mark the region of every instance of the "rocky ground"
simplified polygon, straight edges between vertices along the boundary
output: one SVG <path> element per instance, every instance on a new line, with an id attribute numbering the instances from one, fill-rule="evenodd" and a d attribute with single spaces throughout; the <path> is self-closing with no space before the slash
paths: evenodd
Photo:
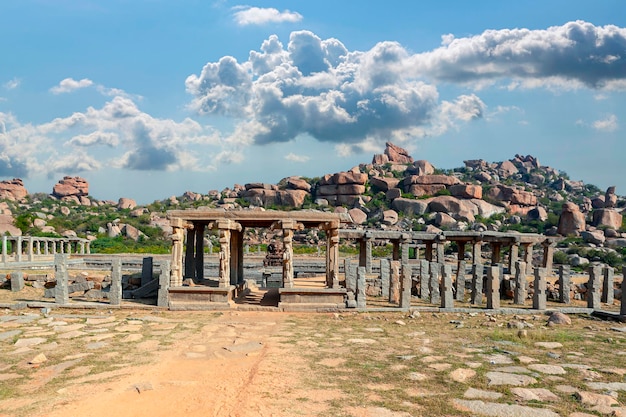
<path id="1" fill-rule="evenodd" d="M 0 315 L 0 416 L 173 416 L 445 416 L 569 416 L 626 415 L 626 328 L 622 323 L 602 321 L 582 314 L 562 317 L 562 324 L 548 324 L 548 315 L 495 315 L 481 310 L 471 313 L 354 313 L 304 314 L 269 312 L 171 312 L 146 308 L 111 310 L 3 310 Z"/>

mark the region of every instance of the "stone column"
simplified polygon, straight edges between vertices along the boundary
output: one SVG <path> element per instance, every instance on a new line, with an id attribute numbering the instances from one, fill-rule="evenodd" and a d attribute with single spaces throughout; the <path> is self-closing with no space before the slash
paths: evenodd
<path id="1" fill-rule="evenodd" d="M 531 243 L 522 243 L 522 245 L 524 249 L 524 261 L 526 264 L 526 275 L 530 275 L 533 274 L 533 244 Z"/>
<path id="2" fill-rule="evenodd" d="M 407 263 L 401 265 L 401 285 L 400 290 L 401 294 L 400 299 L 400 308 L 409 310 L 411 302 L 412 273 L 411 266 Z"/>
<path id="3" fill-rule="evenodd" d="M 441 300 L 440 289 L 439 277 L 441 268 L 441 265 L 436 262 L 430 262 L 430 282 L 429 286 L 430 296 L 430 303 L 435 304 L 439 304 Z"/>
<path id="4" fill-rule="evenodd" d="M 81 242 L 80 243 L 80 254 L 83 255 L 85 254 L 85 242 L 83 241 Z"/>
<path id="5" fill-rule="evenodd" d="M 381 290 L 381 294 L 384 296 L 389 293 L 390 281 L 390 262 L 388 259 L 384 258 L 380 260 L 380 268 Z"/>
<path id="6" fill-rule="evenodd" d="M 499 264 L 501 259 L 501 243 L 499 242 L 492 242 L 491 245 L 492 251 L 491 264 L 494 265 Z"/>
<path id="7" fill-rule="evenodd" d="M 445 241 L 443 240 L 438 240 L 436 243 L 436 262 L 442 264 L 445 262 L 444 251 L 445 245 Z"/>
<path id="8" fill-rule="evenodd" d="M 568 304 L 571 302 L 570 297 L 570 290 L 571 280 L 570 282 L 571 274 L 569 265 L 560 265 L 559 270 L 559 277 L 558 281 L 559 285 L 559 301 L 562 303 Z"/>
<path id="9" fill-rule="evenodd" d="M 55 240 L 53 241 L 52 242 L 52 254 L 55 255 L 57 254 L 57 241 Z"/>
<path id="10" fill-rule="evenodd" d="M 196 235 L 196 225 L 194 222 L 193 226 L 187 229 L 187 237 L 185 245 L 185 262 L 184 275 L 185 279 L 194 279 L 196 270 L 195 267 L 195 257 Z"/>
<path id="11" fill-rule="evenodd" d="M 400 301 L 400 261 L 392 261 L 390 264 L 391 273 L 390 275 L 389 298 L 389 302 L 397 305 Z"/>
<path id="12" fill-rule="evenodd" d="M 6 235 L 4 236 L 2 236 L 2 263 L 5 264 L 7 263 L 7 252 L 8 240 Z"/>
<path id="13" fill-rule="evenodd" d="M 440 292 L 441 294 L 441 308 L 448 309 L 454 308 L 454 301 L 452 279 L 452 270 L 451 265 L 447 265 L 443 264 L 441 270 L 442 275 Z"/>
<path id="14" fill-rule="evenodd" d="M 162 307 L 168 307 L 169 303 L 168 291 L 169 291 L 170 261 L 163 261 L 160 266 L 159 285 L 157 296 L 157 306 Z"/>
<path id="15" fill-rule="evenodd" d="M 472 279 L 472 283 L 471 304 L 478 305 L 482 304 L 483 290 L 483 283 L 484 265 L 477 263 L 473 264 Z"/>
<path id="16" fill-rule="evenodd" d="M 614 271 L 612 267 L 607 265 L 603 271 L 603 282 L 601 302 L 612 305 L 614 301 Z"/>
<path id="17" fill-rule="evenodd" d="M 519 257 L 519 245 L 518 243 L 514 243 L 510 245 L 509 257 L 508 262 L 509 260 L 508 269 L 510 274 L 513 274 L 514 269 Z"/>
<path id="18" fill-rule="evenodd" d="M 237 273 L 237 284 L 240 285 L 244 283 L 244 233 L 245 229 L 243 228 L 238 232 L 236 237 L 237 239 L 238 256 Z"/>
<path id="19" fill-rule="evenodd" d="M 365 267 L 366 271 L 368 274 L 372 272 L 372 240 L 369 236 L 364 236 L 359 242 L 360 246 L 359 255 L 359 266 Z"/>
<path id="20" fill-rule="evenodd" d="M 366 271 L 364 267 L 357 267 L 357 292 L 356 294 L 357 308 L 363 309 L 366 308 Z"/>
<path id="21" fill-rule="evenodd" d="M 230 260 L 231 256 L 230 249 L 231 232 L 230 229 L 224 228 L 218 229 L 219 237 L 220 248 L 219 257 L 219 284 L 218 284 L 220 288 L 227 288 L 230 284 L 230 273 L 231 269 L 230 264 Z"/>
<path id="22" fill-rule="evenodd" d="M 545 310 L 547 305 L 547 284 L 546 280 L 547 274 L 547 268 L 535 268 L 534 279 L 533 307 L 533 309 L 540 310 Z"/>
<path id="23" fill-rule="evenodd" d="M 357 276 L 356 265 L 352 263 L 350 259 L 345 259 L 344 261 L 345 281 L 345 285 L 347 290 L 352 292 L 356 294 L 357 282 Z"/>
<path id="24" fill-rule="evenodd" d="M 619 314 L 623 315 L 621 316 L 626 316 L 626 266 L 622 266 L 622 288 L 622 302 L 619 309 Z"/>
<path id="25" fill-rule="evenodd" d="M 493 265 L 487 268 L 486 295 L 486 309 L 500 309 L 500 267 L 497 265 Z"/>
<path id="26" fill-rule="evenodd" d="M 34 260 L 34 242 L 33 237 L 29 236 L 27 239 L 27 258 L 28 262 L 33 262 Z"/>
<path id="27" fill-rule="evenodd" d="M 595 309 L 600 309 L 601 295 L 600 293 L 602 284 L 601 281 L 602 266 L 592 266 L 588 268 L 589 278 L 586 295 L 587 295 L 587 304 L 588 308 Z"/>
<path id="28" fill-rule="evenodd" d="M 425 244 L 425 253 L 424 258 L 429 262 L 433 261 L 433 242 L 431 241 L 426 241 Z"/>
<path id="29" fill-rule="evenodd" d="M 326 285 L 330 288 L 339 288 L 339 222 L 332 222 L 327 224 L 324 228 L 326 232 L 327 238 L 326 263 Z"/>
<path id="30" fill-rule="evenodd" d="M 120 305 L 122 298 L 122 285 L 121 258 L 116 257 L 112 259 L 111 282 L 109 293 L 109 301 L 111 305 Z"/>
<path id="31" fill-rule="evenodd" d="M 45 241 L 44 242 L 44 255 L 49 255 L 49 241 L 47 240 Z"/>
<path id="32" fill-rule="evenodd" d="M 474 241 L 472 244 L 472 256 L 473 264 L 482 264 L 482 242 L 483 241 L 479 240 L 478 241 Z"/>
<path id="33" fill-rule="evenodd" d="M 426 260 L 419 260 L 420 270 L 420 298 L 424 301 L 429 300 L 430 296 L 430 281 L 429 262 Z"/>
<path id="34" fill-rule="evenodd" d="M 153 257 L 144 257 L 142 261 L 141 284 L 141 286 L 147 285 L 148 283 L 152 281 L 153 277 Z"/>
<path id="35" fill-rule="evenodd" d="M 543 257 L 542 264 L 545 269 L 547 274 L 551 274 L 553 265 L 553 258 L 555 243 L 547 241 L 542 242 L 543 250 Z"/>
<path id="36" fill-rule="evenodd" d="M 411 241 L 410 237 L 407 235 L 408 236 L 403 235 L 401 238 L 400 242 L 401 262 L 403 264 L 408 264 L 409 262 L 409 248 Z"/>
<path id="37" fill-rule="evenodd" d="M 238 285 L 239 279 L 238 275 L 239 269 L 239 264 L 241 261 L 240 257 L 242 249 L 239 245 L 240 241 L 240 231 L 234 229 L 230 229 L 230 243 L 229 241 L 230 249 L 229 272 L 229 285 Z M 293 279 L 293 273 L 292 276 Z"/>
<path id="38" fill-rule="evenodd" d="M 194 229 L 196 230 L 195 237 L 195 255 L 194 259 L 195 267 L 195 274 L 196 282 L 200 282 L 204 280 L 204 240 L 205 224 L 196 223 Z"/>
<path id="39" fill-rule="evenodd" d="M 16 260 L 17 262 L 21 262 L 22 260 L 22 249 L 23 251 L 22 244 L 22 239 L 24 239 L 20 236 L 19 235 L 16 239 Z"/>
<path id="40" fill-rule="evenodd" d="M 525 262 L 520 261 L 516 261 L 515 266 L 515 283 L 514 300 L 514 304 L 520 305 L 524 305 L 527 297 L 527 287 L 526 270 L 526 266 Z"/>
<path id="41" fill-rule="evenodd" d="M 172 232 L 171 236 L 172 242 L 172 247 L 170 285 L 172 287 L 178 287 L 182 286 L 183 275 L 182 270 L 183 245 L 184 235 L 184 231 L 182 221 L 181 219 L 171 219 L 170 225 L 172 226 Z"/>
<path id="42" fill-rule="evenodd" d="M 68 282 L 68 275 L 66 261 L 66 257 L 62 254 L 58 254 L 60 255 L 55 255 L 55 277 L 56 281 L 55 292 L 55 303 L 58 304 L 64 305 L 69 303 Z"/>
<path id="43" fill-rule="evenodd" d="M 465 261 L 462 260 L 458 262 L 456 280 L 455 284 L 456 292 L 456 300 L 460 301 L 464 301 L 465 295 L 465 275 L 466 265 Z"/>
<path id="44" fill-rule="evenodd" d="M 294 286 L 293 254 L 293 247 L 292 243 L 293 235 L 293 229 L 287 228 L 283 228 L 283 246 L 284 250 L 283 257 L 283 288 L 293 288 Z"/>
<path id="45" fill-rule="evenodd" d="M 401 256 L 400 243 L 398 239 L 394 239 L 393 241 L 392 239 L 392 260 L 400 260 Z"/>

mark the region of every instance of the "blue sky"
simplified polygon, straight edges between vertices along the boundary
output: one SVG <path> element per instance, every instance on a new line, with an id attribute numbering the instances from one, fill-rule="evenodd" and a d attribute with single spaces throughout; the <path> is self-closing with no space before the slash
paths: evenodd
<path id="1" fill-rule="evenodd" d="M 191 0 L 24 0 L 0 2 L 0 179 L 22 178 L 29 192 L 51 192 L 53 184 L 65 175 L 80 175 L 90 182 L 90 194 L 98 199 L 132 198 L 145 203 L 190 191 L 201 192 L 254 181 L 275 182 L 289 175 L 317 176 L 349 169 L 381 152 L 387 139 L 408 149 L 415 159 L 426 159 L 441 169 L 459 167 L 466 159 L 507 160 L 518 154 L 536 156 L 541 163 L 567 172 L 571 178 L 604 188 L 616 184 L 618 195 L 626 194 L 626 144 L 624 138 L 626 98 L 626 5 L 621 1 L 450 1 L 436 2 L 278 1 L 249 3 Z"/>

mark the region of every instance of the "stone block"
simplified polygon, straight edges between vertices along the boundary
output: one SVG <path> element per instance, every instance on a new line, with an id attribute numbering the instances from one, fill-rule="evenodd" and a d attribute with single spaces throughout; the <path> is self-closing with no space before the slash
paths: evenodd
<path id="1" fill-rule="evenodd" d="M 452 269 L 450 265 L 442 265 L 441 272 L 442 276 L 441 281 L 441 291 L 440 289 L 441 297 L 441 308 L 454 308 L 454 300 L 452 280 Z"/>
<path id="2" fill-rule="evenodd" d="M 455 284 L 455 299 L 459 301 L 463 301 L 465 296 L 465 275 L 466 265 L 465 261 L 459 261 L 458 266 L 456 279 Z"/>
<path id="3" fill-rule="evenodd" d="M 487 270 L 486 291 L 485 289 L 487 309 L 500 309 L 500 285 L 501 281 L 500 266 L 496 265 L 497 266 L 490 266 Z"/>
<path id="4" fill-rule="evenodd" d="M 568 304 L 571 302 L 570 297 L 571 273 L 569 265 L 559 265 L 559 301 L 562 303 Z"/>
<path id="5" fill-rule="evenodd" d="M 601 302 L 612 305 L 614 300 L 614 269 L 610 266 L 606 266 L 603 271 L 603 282 L 602 291 Z"/>
<path id="6" fill-rule="evenodd" d="M 13 272 L 10 274 L 11 280 L 11 291 L 13 292 L 17 292 L 21 291 L 24 287 L 24 276 L 22 272 L 20 271 L 16 271 L 18 272 Z"/>
<path id="7" fill-rule="evenodd" d="M 429 262 L 426 260 L 420 260 L 420 298 L 424 301 L 429 300 L 430 296 L 430 281 Z"/>
<path id="8" fill-rule="evenodd" d="M 470 302 L 474 305 L 478 305 L 482 304 L 483 292 L 483 283 L 484 265 L 477 263 L 473 265 L 472 276 L 472 287 L 471 298 Z"/>
<path id="9" fill-rule="evenodd" d="M 438 305 L 441 300 L 439 277 L 440 278 L 441 265 L 436 262 L 431 262 L 429 270 L 430 272 L 430 281 L 429 285 L 430 297 L 430 303 Z"/>
<path id="10" fill-rule="evenodd" d="M 545 310 L 547 305 L 547 284 L 546 280 L 547 272 L 546 268 L 535 268 L 534 279 L 533 307 L 533 309 L 540 310 Z"/>

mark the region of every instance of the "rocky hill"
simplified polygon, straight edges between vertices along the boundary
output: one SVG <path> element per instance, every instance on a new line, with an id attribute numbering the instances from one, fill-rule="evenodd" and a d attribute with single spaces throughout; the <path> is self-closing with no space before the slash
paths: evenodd
<path id="1" fill-rule="evenodd" d="M 229 210 L 244 209 L 310 209 L 344 211 L 350 213 L 356 227 L 371 227 L 390 230 L 477 230 L 536 232 L 566 237 L 566 242 L 556 260 L 576 264 L 574 255 L 582 259 L 592 251 L 591 261 L 612 258 L 614 264 L 623 262 L 626 254 L 626 229 L 622 214 L 626 204 L 626 199 L 617 195 L 613 186 L 603 191 L 593 185 L 570 180 L 566 174 L 554 168 L 542 166 L 536 157 L 517 155 L 508 161 L 488 162 L 480 159 L 464 161 L 464 166 L 448 170 L 438 169 L 426 160 L 414 160 L 407 151 L 389 142 L 383 154 L 374 155 L 371 163 L 363 163 L 344 172 L 326 174 L 318 178 L 287 177 L 274 184 L 259 183 L 235 184 L 230 188 L 199 193 L 191 191 L 140 207 L 131 198 L 121 198 L 117 201 L 98 201 L 90 196 L 88 180 L 78 177 L 65 177 L 56 184 L 50 194 L 28 194 L 21 179 L 0 182 L 0 232 L 12 234 L 24 233 L 57 236 L 82 236 L 96 241 L 93 246 L 97 250 L 152 250 L 167 251 L 169 227 L 165 217 L 168 209 L 205 206 Z M 247 239 L 252 244 L 265 242 L 274 237 L 268 232 L 248 231 Z M 309 232 L 299 240 L 313 245 L 318 242 L 315 232 Z"/>

